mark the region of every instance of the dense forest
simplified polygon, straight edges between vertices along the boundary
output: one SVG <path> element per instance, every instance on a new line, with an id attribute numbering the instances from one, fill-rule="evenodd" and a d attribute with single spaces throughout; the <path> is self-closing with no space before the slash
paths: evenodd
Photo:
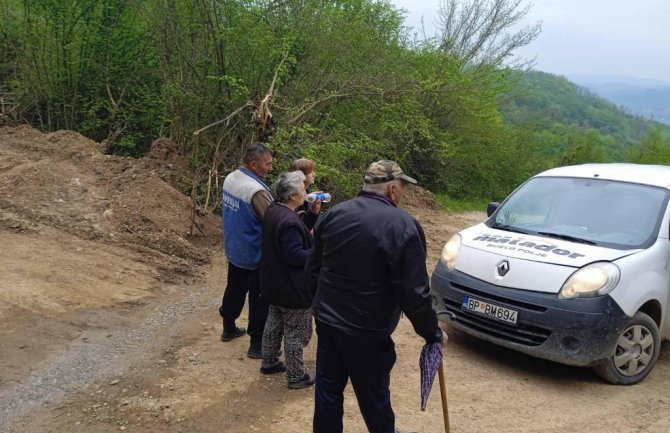
<path id="1" fill-rule="evenodd" d="M 531 132 L 530 141 L 538 146 L 537 150 L 549 160 L 561 165 L 585 162 L 636 161 L 643 145 L 655 141 L 670 138 L 670 129 L 665 125 L 631 114 L 613 103 L 603 99 L 563 77 L 540 72 L 527 72 L 519 74 L 518 84 L 510 93 L 514 96 L 501 106 L 501 111 L 506 123 Z M 665 163 L 665 159 L 655 162 Z"/>
<path id="2" fill-rule="evenodd" d="M 136 156 L 146 153 L 155 138 L 166 135 L 181 146 L 193 169 L 193 197 L 212 208 L 218 205 L 217 181 L 238 163 L 243 147 L 252 140 L 268 141 L 276 152 L 276 172 L 287 168 L 292 158 L 309 157 L 318 163 L 318 185 L 342 200 L 359 188 L 363 169 L 372 161 L 383 158 L 395 159 L 427 189 L 459 199 L 500 198 L 533 173 L 556 165 L 592 161 L 628 160 L 665 163 L 670 160 L 670 141 L 666 132 L 584 93 L 565 80 L 542 75 L 519 73 L 529 65 L 514 58 L 514 50 L 533 40 L 541 30 L 538 24 L 523 25 L 527 10 L 519 0 L 440 0 L 437 37 L 417 38 L 403 23 L 403 12 L 384 0 L 0 0 L 0 124 L 28 123 L 45 131 L 72 129 L 105 144 L 108 152 Z M 538 80 L 551 87 L 538 92 Z"/>

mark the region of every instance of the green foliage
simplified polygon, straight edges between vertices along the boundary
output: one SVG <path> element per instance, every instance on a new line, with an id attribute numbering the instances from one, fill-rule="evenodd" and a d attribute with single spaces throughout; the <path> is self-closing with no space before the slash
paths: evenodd
<path id="1" fill-rule="evenodd" d="M 662 128 L 659 126 L 650 132 L 648 136 L 637 146 L 629 150 L 626 160 L 629 162 L 644 164 L 655 164 L 670 165 L 670 137 L 664 136 Z"/>
<path id="2" fill-rule="evenodd" d="M 612 145 L 613 139 L 610 137 L 605 137 L 600 134 L 594 129 L 588 129 L 585 134 L 577 130 L 572 131 L 567 136 L 568 149 L 559 160 L 559 165 L 568 165 L 581 164 L 591 162 L 608 162 L 607 147 Z"/>
<path id="3" fill-rule="evenodd" d="M 22 50 L 22 45 L 20 35 L 20 28 L 19 23 L 21 19 L 19 15 L 18 10 L 8 3 L 0 2 L 0 53 L 3 53 L 0 57 L 0 84 L 8 82 L 16 78 L 16 68 L 18 59 Z"/>
<path id="4" fill-rule="evenodd" d="M 530 72 L 518 75 L 520 85 L 511 92 L 510 101 L 503 105 L 502 112 L 506 123 L 533 131 L 533 138 L 540 146 L 540 151 L 555 164 L 563 165 L 572 163 L 618 161 L 623 160 L 631 146 L 635 146 L 659 124 L 639 117 L 631 116 L 615 105 L 596 96 L 562 77 L 539 72 Z M 660 126 L 666 133 L 670 132 L 670 128 Z"/>
<path id="5" fill-rule="evenodd" d="M 307 157 L 317 161 L 317 187 L 332 192 L 338 201 L 354 195 L 360 187 L 365 168 L 374 160 L 394 159 L 424 187 L 442 193 L 440 200 L 452 207 L 491 200 L 501 199 L 529 176 L 555 165 L 622 158 L 630 147 L 646 140 L 629 158 L 641 160 L 659 158 L 668 144 L 649 136 L 649 122 L 625 116 L 614 106 L 584 93 L 566 80 L 540 74 L 523 75 L 501 66 L 509 53 L 479 63 L 435 43 L 410 41 L 403 27 L 403 15 L 386 0 L 287 0 L 282 2 L 229 0 L 0 0 L 0 91 L 14 95 L 19 105 L 16 118 L 45 130 L 74 129 L 98 141 L 105 141 L 110 152 L 128 155 L 143 155 L 154 138 L 167 135 L 182 146 L 193 172 L 193 193 L 196 199 L 215 207 L 220 195 L 206 185 L 238 165 L 245 145 L 268 134 L 258 123 L 251 122 L 253 112 L 261 106 L 270 110 L 277 128 L 269 132 L 272 147 L 276 150 L 276 172 L 287 169 L 294 158 Z M 663 129 L 658 137 L 664 141 L 669 134 Z"/>
<path id="6" fill-rule="evenodd" d="M 482 212 L 486 211 L 488 201 L 481 199 L 456 199 L 444 194 L 436 194 L 435 198 L 437 202 L 443 210 L 454 213 L 475 211 Z"/>
<path id="7" fill-rule="evenodd" d="M 13 27 L 3 27 L 3 35 L 22 42 L 8 54 L 15 72 L 13 80 L 3 83 L 19 96 L 26 121 L 44 130 L 75 129 L 97 140 L 110 139 L 109 145 L 113 148 L 118 144 L 125 154 L 145 150 L 165 123 L 165 113 L 154 108 L 161 97 L 160 73 L 156 69 L 156 58 L 147 43 L 150 28 L 144 20 L 142 7 L 132 0 L 121 0 L 113 2 L 61 0 L 29 0 L 21 1 L 6 0 L 3 4 L 4 15 L 16 16 Z M 115 139 L 122 134 L 129 134 L 122 144 L 114 143 Z"/>

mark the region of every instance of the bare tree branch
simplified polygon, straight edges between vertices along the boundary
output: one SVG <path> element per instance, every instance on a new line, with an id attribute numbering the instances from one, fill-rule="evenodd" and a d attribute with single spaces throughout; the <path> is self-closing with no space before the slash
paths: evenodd
<path id="1" fill-rule="evenodd" d="M 256 108 L 252 117 L 252 121 L 260 124 L 261 127 L 265 127 L 272 118 L 270 107 L 275 94 L 275 88 L 279 72 L 283 64 L 288 57 L 289 52 L 287 51 L 280 62 L 275 69 L 274 75 L 268 91 L 262 100 L 257 104 L 250 100 L 238 108 L 225 118 L 210 124 L 192 133 L 197 136 L 202 132 L 210 128 L 225 123 L 227 127 L 231 120 L 243 110 L 247 107 L 252 106 Z"/>
<path id="2" fill-rule="evenodd" d="M 202 132 L 212 127 L 225 123 L 228 125 L 231 120 L 245 108 L 254 105 L 251 101 L 247 101 L 247 102 L 233 112 L 225 118 L 218 121 L 212 123 L 192 133 L 196 136 Z"/>
<path id="3" fill-rule="evenodd" d="M 514 51 L 528 44 L 538 36 L 541 30 L 541 23 L 535 23 L 515 30 L 528 14 L 531 6 L 522 6 L 522 0 L 441 0 L 438 11 L 438 27 L 441 33 L 439 47 L 443 52 L 456 56 L 467 67 L 478 71 L 484 65 L 496 68 L 506 67 L 521 68 L 530 62 L 513 58 Z"/>

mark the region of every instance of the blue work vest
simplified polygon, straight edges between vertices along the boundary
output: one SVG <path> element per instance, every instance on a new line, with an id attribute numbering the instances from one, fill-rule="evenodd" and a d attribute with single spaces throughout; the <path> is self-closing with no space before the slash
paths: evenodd
<path id="1" fill-rule="evenodd" d="M 247 269 L 256 269 L 260 266 L 261 252 L 261 237 L 262 229 L 261 222 L 254 211 L 251 202 L 253 195 L 259 191 L 266 190 L 272 195 L 267 185 L 256 175 L 244 167 L 240 168 L 226 176 L 223 186 L 223 199 L 222 210 L 224 243 L 225 253 L 229 262 L 240 268 Z"/>

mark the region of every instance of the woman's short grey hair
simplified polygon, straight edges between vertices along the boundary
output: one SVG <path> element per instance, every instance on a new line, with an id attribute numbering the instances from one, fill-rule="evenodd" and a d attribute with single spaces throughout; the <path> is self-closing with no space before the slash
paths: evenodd
<path id="1" fill-rule="evenodd" d="M 277 199 L 280 203 L 285 203 L 289 201 L 292 194 L 299 193 L 304 187 L 305 174 L 301 171 L 297 170 L 298 171 L 286 172 L 282 172 L 276 181 L 273 185 Z"/>
<path id="2" fill-rule="evenodd" d="M 368 192 L 374 193 L 388 198 L 388 186 L 395 183 L 400 185 L 401 180 L 397 179 L 388 182 L 373 184 L 368 183 L 364 183 L 362 189 L 363 191 Z"/>

